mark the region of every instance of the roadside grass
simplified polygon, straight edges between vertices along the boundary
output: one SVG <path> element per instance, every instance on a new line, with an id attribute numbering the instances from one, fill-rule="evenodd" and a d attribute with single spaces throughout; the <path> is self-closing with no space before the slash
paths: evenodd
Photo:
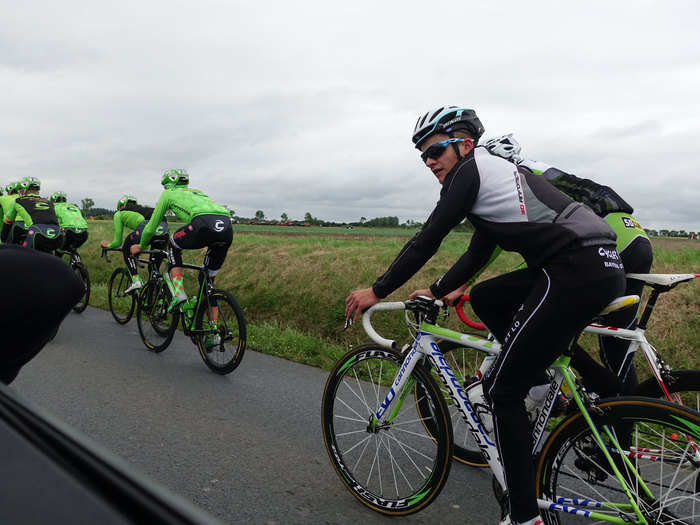
<path id="1" fill-rule="evenodd" d="M 350 235 L 336 232 L 344 228 L 295 228 L 302 232 L 291 232 L 295 227 L 236 225 L 234 239 L 225 264 L 216 279 L 216 286 L 232 292 L 246 312 L 249 348 L 273 355 L 327 369 L 351 346 L 368 340 L 360 326 L 344 332 L 344 299 L 352 289 L 367 287 L 387 268 L 413 231 L 393 228 L 354 228 Z M 697 347 L 700 336 L 700 283 L 682 284 L 659 300 L 646 335 L 669 363 L 678 368 L 700 368 Z M 90 240 L 81 248 L 81 255 L 90 272 L 93 290 L 90 305 L 107 309 L 107 282 L 114 268 L 124 265 L 121 253 L 111 252 L 112 264 L 100 259 L 99 240 L 112 238 L 111 221 L 90 221 Z M 406 284 L 386 300 L 405 300 L 413 290 L 426 287 L 441 275 L 465 251 L 470 238 L 468 234 L 456 232 L 447 237 L 437 254 Z M 655 260 L 652 271 L 656 273 L 700 273 L 700 243 L 673 239 L 653 239 Z M 375 315 L 373 322 L 381 335 L 406 343 L 410 339 L 403 317 L 395 312 Z M 503 253 L 481 277 L 485 279 L 514 269 L 522 260 L 515 254 Z M 200 264 L 205 250 L 184 252 L 185 262 Z M 442 325 L 462 331 L 463 326 L 454 313 Z M 188 294 L 195 293 L 196 279 L 190 271 L 185 278 Z M 597 342 L 587 337 L 584 344 L 590 349 L 597 348 Z M 640 374 L 643 378 L 648 367 L 640 363 Z"/>

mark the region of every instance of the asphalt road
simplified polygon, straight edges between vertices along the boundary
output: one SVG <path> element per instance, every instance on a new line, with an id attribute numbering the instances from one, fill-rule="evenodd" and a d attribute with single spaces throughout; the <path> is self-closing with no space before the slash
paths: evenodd
<path id="1" fill-rule="evenodd" d="M 490 473 L 455 463 L 441 495 L 425 510 L 404 518 L 387 518 L 365 508 L 344 487 L 329 463 L 320 428 L 320 403 L 327 372 L 248 350 L 240 367 L 229 376 L 217 376 L 207 369 L 191 342 L 179 332 L 169 348 L 159 355 L 146 351 L 139 337 L 135 320 L 124 326 L 116 325 L 109 312 L 88 308 L 82 315 L 70 314 L 56 337 L 21 373 L 12 386 L 20 395 L 117 454 L 142 473 L 227 523 L 285 524 L 290 523 L 450 523 L 485 524 L 498 522 L 498 510 L 490 488 Z"/>

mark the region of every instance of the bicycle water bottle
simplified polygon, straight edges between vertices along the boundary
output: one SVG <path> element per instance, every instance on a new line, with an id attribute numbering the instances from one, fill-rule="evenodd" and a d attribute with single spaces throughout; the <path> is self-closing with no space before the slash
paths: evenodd
<path id="1" fill-rule="evenodd" d="M 497 356 L 488 354 L 485 358 L 480 367 L 477 374 L 478 379 L 483 379 L 487 374 L 490 369 L 493 365 L 495 360 Z"/>

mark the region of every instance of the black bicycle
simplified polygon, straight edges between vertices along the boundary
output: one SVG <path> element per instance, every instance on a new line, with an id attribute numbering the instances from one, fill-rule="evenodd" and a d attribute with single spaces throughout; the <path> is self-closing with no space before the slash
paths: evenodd
<path id="1" fill-rule="evenodd" d="M 55 253 L 62 258 L 68 257 L 68 263 L 77 276 L 80 278 L 84 288 L 84 292 L 79 302 L 73 306 L 73 310 L 77 313 L 82 313 L 87 307 L 89 302 L 91 290 L 90 279 L 88 271 L 84 264 L 82 262 L 79 253 L 75 250 L 68 250 L 58 249 Z"/>
<path id="2" fill-rule="evenodd" d="M 154 352 L 160 352 L 166 349 L 172 340 L 181 317 L 184 334 L 189 337 L 197 347 L 204 362 L 214 372 L 220 374 L 228 374 L 238 367 L 244 355 L 246 344 L 246 322 L 242 309 L 232 294 L 225 290 L 214 288 L 213 281 L 203 266 L 183 264 L 183 268 L 198 271 L 199 287 L 198 293 L 187 301 L 173 308 L 172 303 L 174 290 L 170 275 L 172 266 L 169 262 L 164 269 L 152 275 L 139 294 L 136 309 L 137 323 L 142 340 L 148 349 Z M 150 255 L 167 256 L 167 252 L 163 250 L 141 251 Z M 216 317 L 216 322 L 209 321 L 212 317 Z"/>
<path id="3" fill-rule="evenodd" d="M 138 295 L 138 289 L 128 294 L 126 291 L 132 283 L 132 279 L 128 269 L 124 266 L 120 266 L 113 271 L 110 277 L 108 285 L 108 302 L 111 314 L 119 324 L 125 324 L 129 322 L 132 317 L 136 307 L 136 298 Z M 153 274 L 157 275 L 162 258 L 152 256 L 147 260 L 137 258 L 136 263 L 139 268 L 148 267 L 148 272 L 146 278 L 147 283 Z M 109 251 L 122 252 L 121 248 L 103 248 L 101 257 L 105 259 L 107 262 L 111 262 L 108 253 Z"/>

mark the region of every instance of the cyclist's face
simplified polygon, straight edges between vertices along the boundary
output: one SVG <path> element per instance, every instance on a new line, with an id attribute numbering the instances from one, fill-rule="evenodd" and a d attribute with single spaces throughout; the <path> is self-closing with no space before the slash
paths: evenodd
<path id="1" fill-rule="evenodd" d="M 425 162 L 426 166 L 431 170 L 438 180 L 440 184 L 443 184 L 445 178 L 455 165 L 459 159 L 452 144 L 449 144 L 442 155 L 436 159 L 431 158 L 427 158 Z M 437 134 L 428 138 L 420 147 L 421 152 L 424 152 L 428 147 L 437 142 L 451 138 L 444 134 Z M 462 156 L 466 156 L 473 147 L 473 143 L 470 139 L 466 139 L 462 142 L 455 143 L 459 149 Z"/>

